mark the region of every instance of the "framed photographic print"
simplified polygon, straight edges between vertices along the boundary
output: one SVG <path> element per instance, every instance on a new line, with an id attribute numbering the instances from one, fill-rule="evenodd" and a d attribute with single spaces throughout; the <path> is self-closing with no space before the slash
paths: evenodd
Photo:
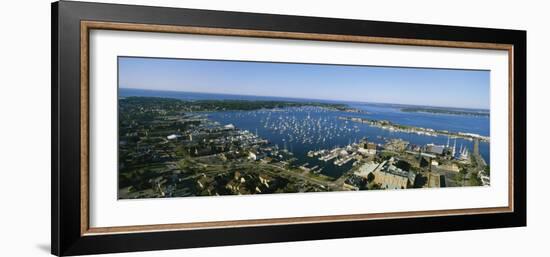
<path id="1" fill-rule="evenodd" d="M 230 12 L 61 1 L 52 6 L 52 254 L 71 255 L 351 237 L 526 226 L 526 31 Z"/>

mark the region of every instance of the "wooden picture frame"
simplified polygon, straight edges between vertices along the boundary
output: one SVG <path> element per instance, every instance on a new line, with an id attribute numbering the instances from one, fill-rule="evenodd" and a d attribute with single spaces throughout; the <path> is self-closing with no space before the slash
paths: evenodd
<path id="1" fill-rule="evenodd" d="M 384 235 L 522 226 L 526 225 L 526 31 L 367 21 L 230 12 L 60 1 L 52 4 L 52 255 L 72 255 L 214 246 Z M 300 217 L 163 224 L 162 220 L 155 224 L 130 226 L 90 227 L 89 196 L 89 98 L 89 30 L 131 31 L 264 38 L 422 46 L 476 49 L 495 49 L 508 51 L 508 104 L 509 143 L 508 156 L 508 207 L 475 208 L 429 211 L 417 211 Z"/>

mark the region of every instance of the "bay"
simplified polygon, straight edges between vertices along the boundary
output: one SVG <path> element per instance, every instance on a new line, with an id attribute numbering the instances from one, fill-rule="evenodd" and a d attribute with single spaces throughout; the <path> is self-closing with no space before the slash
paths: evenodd
<path id="1" fill-rule="evenodd" d="M 365 138 L 378 144 L 384 144 L 387 139 L 400 138 L 416 145 L 425 145 L 431 143 L 441 145 L 456 144 L 457 149 L 464 147 L 473 152 L 473 142 L 465 139 L 449 139 L 445 136 L 431 136 L 400 132 L 394 132 L 365 124 L 352 122 L 339 119 L 340 116 L 358 117 L 377 120 L 387 120 L 397 124 L 458 132 L 473 133 L 489 137 L 490 129 L 490 119 L 486 116 L 476 116 L 411 112 L 404 112 L 400 109 L 408 105 L 347 102 L 343 101 L 257 96 L 201 93 L 128 89 L 120 88 L 119 97 L 138 96 L 174 98 L 188 101 L 199 100 L 266 100 L 308 102 L 342 103 L 354 108 L 366 111 L 366 113 L 352 113 L 308 106 L 266 110 L 211 112 L 207 114 L 209 118 L 223 124 L 233 124 L 239 129 L 248 130 L 267 140 L 281 149 L 286 148 L 295 155 L 297 165 L 306 164 L 310 167 L 317 166 L 323 169 L 321 173 L 336 178 L 351 167 L 351 162 L 341 166 L 337 166 L 330 162 L 321 161 L 306 154 L 310 151 L 342 147 Z M 479 152 L 486 162 L 490 164 L 490 156 L 489 143 L 479 142 Z"/>

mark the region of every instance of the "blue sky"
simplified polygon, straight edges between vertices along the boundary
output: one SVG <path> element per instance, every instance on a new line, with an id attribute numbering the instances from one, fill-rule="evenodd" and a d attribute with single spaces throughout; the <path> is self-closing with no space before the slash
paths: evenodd
<path id="1" fill-rule="evenodd" d="M 119 88 L 127 88 L 231 94 L 319 99 L 423 105 L 489 109 L 489 80 L 490 75 L 489 71 L 386 67 L 306 64 L 198 60 L 151 58 L 119 57 Z"/>

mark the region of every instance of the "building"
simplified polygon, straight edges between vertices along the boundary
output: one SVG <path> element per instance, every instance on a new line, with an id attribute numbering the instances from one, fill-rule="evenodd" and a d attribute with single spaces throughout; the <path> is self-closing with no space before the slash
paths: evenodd
<path id="1" fill-rule="evenodd" d="M 269 188 L 269 183 L 271 182 L 272 178 L 266 175 L 262 174 L 260 176 L 259 174 L 259 179 L 261 184 L 265 185 L 265 187 Z"/>
<path id="2" fill-rule="evenodd" d="M 416 177 L 416 173 L 412 172 L 409 172 L 408 176 L 409 182 L 410 185 L 414 185 Z"/>
<path id="3" fill-rule="evenodd" d="M 366 156 L 375 155 L 376 153 L 376 149 L 369 149 L 363 148 L 359 148 L 357 151 L 361 154 Z"/>
<path id="4" fill-rule="evenodd" d="M 372 150 L 376 150 L 376 146 L 377 147 L 375 143 L 373 142 L 368 142 L 367 145 L 366 149 Z"/>
<path id="5" fill-rule="evenodd" d="M 167 138 L 169 140 L 174 140 L 178 138 L 178 135 L 174 134 L 170 134 L 172 135 L 168 135 Z"/>
<path id="6" fill-rule="evenodd" d="M 408 187 L 408 183 L 410 179 L 414 179 L 414 177 L 409 178 L 409 171 L 405 171 L 397 167 L 392 164 L 388 164 L 381 169 L 376 169 L 373 173 L 375 177 L 374 182 L 381 185 L 381 188 L 386 189 L 404 189 Z"/>
<path id="7" fill-rule="evenodd" d="M 435 154 L 442 155 L 444 150 L 445 150 L 445 146 L 443 145 L 427 144 L 427 152 Z"/>
<path id="8" fill-rule="evenodd" d="M 442 179 L 444 183 L 444 176 L 433 173 L 428 173 L 426 176 L 427 180 L 426 184 L 423 186 L 426 188 L 438 188 L 442 187 Z"/>
<path id="9" fill-rule="evenodd" d="M 385 149 L 390 151 L 401 152 L 405 150 L 409 144 L 409 142 L 401 139 L 392 139 L 384 145 L 384 147 Z"/>
<path id="10" fill-rule="evenodd" d="M 256 154 L 252 152 L 250 152 L 249 151 L 248 156 L 247 158 L 250 160 L 255 161 L 257 158 Z"/>
<path id="11" fill-rule="evenodd" d="M 445 171 L 458 172 L 460 171 L 460 169 L 456 163 L 445 163 L 438 166 L 438 169 Z"/>
<path id="12" fill-rule="evenodd" d="M 360 176 L 364 178 L 367 178 L 369 174 L 373 172 L 380 166 L 381 166 L 380 164 L 372 161 L 365 163 L 359 167 L 357 171 L 355 171 L 354 175 Z"/>
<path id="13" fill-rule="evenodd" d="M 482 182 L 482 185 L 485 186 L 490 186 L 490 178 L 485 172 L 481 171 L 478 174 Z"/>

